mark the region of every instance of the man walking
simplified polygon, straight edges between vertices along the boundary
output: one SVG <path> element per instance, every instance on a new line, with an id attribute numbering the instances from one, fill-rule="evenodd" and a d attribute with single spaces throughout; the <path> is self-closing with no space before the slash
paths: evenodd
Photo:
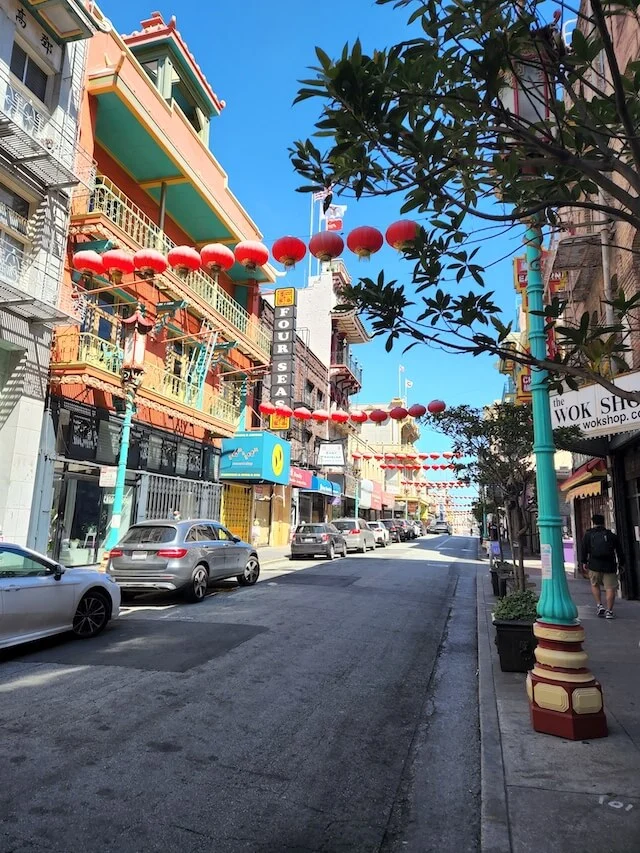
<path id="1" fill-rule="evenodd" d="M 593 514 L 592 519 L 594 526 L 585 532 L 582 543 L 581 552 L 581 561 L 583 573 L 588 572 L 592 592 L 596 605 L 597 616 L 609 619 L 615 618 L 613 611 L 618 584 L 617 571 L 624 567 L 624 555 L 618 536 L 604 526 L 604 516 L 600 514 Z M 606 600 L 606 608 L 602 606 L 601 591 L 604 585 Z"/>

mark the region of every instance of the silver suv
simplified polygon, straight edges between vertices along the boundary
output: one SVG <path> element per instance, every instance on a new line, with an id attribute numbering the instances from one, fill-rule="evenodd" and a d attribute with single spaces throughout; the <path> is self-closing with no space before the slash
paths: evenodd
<path id="1" fill-rule="evenodd" d="M 218 522 L 207 520 L 172 521 L 164 520 L 149 520 L 131 526 L 116 548 L 111 550 L 107 570 L 125 593 L 138 593 L 158 590 L 183 592 L 188 601 L 199 602 L 204 598 L 210 581 L 234 577 L 243 586 L 255 584 L 259 578 L 260 568 L 257 553 L 253 546 L 239 539 Z"/>
<path id="2" fill-rule="evenodd" d="M 332 521 L 332 523 L 340 532 L 345 539 L 348 550 L 357 550 L 365 554 L 368 549 L 375 550 L 376 544 L 374 533 L 363 519 L 347 518 L 343 518 Z"/>

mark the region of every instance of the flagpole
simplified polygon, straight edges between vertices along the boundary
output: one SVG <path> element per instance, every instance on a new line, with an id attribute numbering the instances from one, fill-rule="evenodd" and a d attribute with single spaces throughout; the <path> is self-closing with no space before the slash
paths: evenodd
<path id="1" fill-rule="evenodd" d="M 313 237 L 314 218 L 314 194 L 310 193 L 311 204 L 310 211 L 309 241 Z M 312 273 L 312 255 L 309 251 L 308 266 L 307 287 L 309 286 Z"/>

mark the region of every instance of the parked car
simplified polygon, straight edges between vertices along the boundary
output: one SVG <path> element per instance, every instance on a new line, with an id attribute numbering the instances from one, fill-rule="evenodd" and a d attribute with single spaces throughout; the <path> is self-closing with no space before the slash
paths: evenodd
<path id="1" fill-rule="evenodd" d="M 413 527 L 415 535 L 416 538 L 422 536 L 423 534 L 421 523 L 417 521 L 415 521 L 411 522 L 411 523 Z"/>
<path id="2" fill-rule="evenodd" d="M 362 519 L 348 518 L 333 520 L 333 525 L 338 529 L 343 536 L 346 542 L 348 550 L 358 550 L 365 554 L 368 549 L 375 550 L 376 543 L 373 531 L 368 526 L 367 522 Z"/>
<path id="3" fill-rule="evenodd" d="M 132 525 L 116 547 L 110 551 L 108 571 L 126 594 L 155 591 L 181 591 L 190 602 L 203 601 L 211 581 L 235 577 L 240 585 L 247 586 L 257 583 L 260 571 L 258 556 L 254 547 L 235 536 L 219 522 L 208 520 L 169 521 L 165 520 L 147 520 Z"/>
<path id="4" fill-rule="evenodd" d="M 388 528 L 380 521 L 376 520 L 367 522 L 374 535 L 376 545 L 386 548 L 390 541 L 390 534 Z"/>
<path id="5" fill-rule="evenodd" d="M 118 617 L 121 597 L 119 588 L 108 575 L 89 569 L 69 569 L 41 554 L 14 544 L 0 543 L 0 649 L 60 633 L 71 632 L 77 637 L 83 639 L 96 636 L 105 628 L 109 620 Z"/>
<path id="6" fill-rule="evenodd" d="M 303 523 L 296 528 L 291 544 L 291 560 L 306 556 L 314 557 L 318 554 L 332 560 L 337 553 L 346 558 L 347 554 L 347 545 L 344 537 L 333 524 L 321 523 Z"/>
<path id="7" fill-rule="evenodd" d="M 451 535 L 451 529 L 449 525 L 446 521 L 436 521 L 431 523 L 427 531 L 432 534 L 443 535 L 441 534 Z"/>
<path id="8" fill-rule="evenodd" d="M 415 538 L 415 531 L 408 521 L 404 519 L 398 519 L 397 522 L 400 528 L 401 534 L 401 540 L 404 541 L 410 540 Z"/>
<path id="9" fill-rule="evenodd" d="M 392 543 L 401 541 L 400 529 L 397 523 L 394 519 L 382 519 L 382 524 L 386 527 L 389 532 L 390 540 Z"/>

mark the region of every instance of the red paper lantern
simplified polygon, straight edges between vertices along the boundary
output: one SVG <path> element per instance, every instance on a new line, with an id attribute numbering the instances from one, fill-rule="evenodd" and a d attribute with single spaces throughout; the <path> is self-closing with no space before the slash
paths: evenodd
<path id="1" fill-rule="evenodd" d="M 385 453 L 384 456 L 385 459 L 390 460 L 394 459 L 395 458 L 395 454 L 391 453 Z"/>
<path id="2" fill-rule="evenodd" d="M 190 246 L 178 246 L 171 249 L 168 253 L 167 258 L 170 265 L 179 276 L 184 278 L 191 272 L 198 270 L 201 265 L 201 257 L 197 250 Z"/>
<path id="3" fill-rule="evenodd" d="M 338 409 L 331 413 L 331 420 L 337 423 L 343 424 L 348 422 L 349 418 L 349 414 L 343 410 Z"/>
<path id="4" fill-rule="evenodd" d="M 432 414 L 438 414 L 444 412 L 446 408 L 445 402 L 440 400 L 434 400 L 429 403 L 427 407 L 428 411 Z"/>
<path id="5" fill-rule="evenodd" d="M 287 418 L 291 417 L 294 411 L 287 405 L 279 401 L 276 405 L 276 414 Z"/>
<path id="6" fill-rule="evenodd" d="M 352 458 L 354 459 L 358 459 L 362 458 L 362 454 L 360 452 L 354 451 L 352 454 Z"/>
<path id="7" fill-rule="evenodd" d="M 399 420 L 403 419 L 407 417 L 407 410 L 403 407 L 394 407 L 389 413 L 389 417 L 395 420 Z"/>
<path id="8" fill-rule="evenodd" d="M 373 422 L 377 424 L 381 424 L 388 419 L 388 413 L 380 409 L 375 409 L 369 413 L 369 419 Z"/>
<path id="9" fill-rule="evenodd" d="M 365 452 L 362 454 L 362 458 L 368 460 L 372 459 L 372 454 L 367 452 Z"/>
<path id="10" fill-rule="evenodd" d="M 307 421 L 311 419 L 312 415 L 311 411 L 305 407 L 299 407 L 293 410 L 293 417 L 298 420 Z"/>
<path id="11" fill-rule="evenodd" d="M 385 237 L 388 244 L 397 250 L 403 252 L 412 248 L 415 244 L 419 230 L 419 226 L 415 221 L 409 220 L 400 220 L 391 224 L 386 231 Z"/>
<path id="12" fill-rule="evenodd" d="M 201 262 L 204 267 L 214 273 L 218 273 L 222 270 L 228 270 L 235 264 L 235 257 L 233 252 L 229 247 L 219 243 L 212 243 L 204 246 L 200 252 Z"/>
<path id="13" fill-rule="evenodd" d="M 380 454 L 374 454 L 374 459 L 379 460 L 380 460 L 384 459 L 384 456 Z"/>
<path id="14" fill-rule="evenodd" d="M 276 413 L 276 407 L 273 403 L 269 402 L 261 402 L 258 407 L 260 413 L 267 416 L 271 415 Z"/>
<path id="15" fill-rule="evenodd" d="M 319 409 L 321 410 L 314 410 L 312 413 L 312 419 L 318 422 L 326 422 L 329 418 L 329 413 L 325 410 Z"/>
<path id="16" fill-rule="evenodd" d="M 428 470 L 432 467 L 430 466 L 432 465 L 426 464 L 422 466 L 424 470 Z"/>
<path id="17" fill-rule="evenodd" d="M 304 242 L 298 238 L 293 236 L 285 236 L 275 241 L 272 247 L 271 254 L 276 261 L 283 264 L 287 269 L 295 267 L 295 264 L 302 260 L 306 253 L 306 246 Z"/>
<path id="18" fill-rule="evenodd" d="M 429 455 L 425 453 L 421 453 L 419 454 L 418 454 L 420 459 L 425 459 L 429 458 Z"/>
<path id="19" fill-rule="evenodd" d="M 382 469 L 385 470 L 389 467 L 384 463 L 380 465 L 381 470 Z"/>
<path id="20" fill-rule="evenodd" d="M 135 268 L 133 256 L 129 253 L 119 249 L 112 249 L 102 254 L 102 259 L 105 271 L 108 273 L 110 279 L 117 284 L 121 282 L 123 275 L 133 273 Z"/>
<path id="21" fill-rule="evenodd" d="M 355 411 L 350 414 L 351 421 L 357 424 L 362 424 L 368 420 L 368 416 L 366 412 L 362 411 Z"/>
<path id="22" fill-rule="evenodd" d="M 255 271 L 257 267 L 263 266 L 268 262 L 269 254 L 268 249 L 261 243 L 257 241 L 242 241 L 236 245 L 234 252 L 236 261 L 246 268 L 249 271 Z"/>
<path id="23" fill-rule="evenodd" d="M 349 249 L 361 259 L 368 259 L 370 255 L 378 251 L 383 246 L 383 235 L 375 228 L 368 226 L 362 226 L 353 230 L 347 237 L 347 245 Z"/>
<path id="24" fill-rule="evenodd" d="M 450 464 L 446 466 L 449 469 L 455 469 L 455 465 L 454 464 Z"/>
<path id="25" fill-rule="evenodd" d="M 99 275 L 105 272 L 103 257 L 95 251 L 91 250 L 83 250 L 75 253 L 72 258 L 72 263 L 75 270 L 86 276 Z"/>
<path id="26" fill-rule="evenodd" d="M 446 459 L 451 459 L 453 456 L 454 455 L 450 452 L 445 452 L 441 455 Z"/>
<path id="27" fill-rule="evenodd" d="M 438 459 L 440 456 L 440 454 L 438 453 L 431 453 L 430 456 L 433 459 Z"/>
<path id="28" fill-rule="evenodd" d="M 309 250 L 312 256 L 323 262 L 328 262 L 340 256 L 344 248 L 344 242 L 340 236 L 334 232 L 328 231 L 323 231 L 312 236 L 309 242 Z"/>
<path id="29" fill-rule="evenodd" d="M 427 408 L 421 404 L 413 404 L 408 410 L 408 415 L 414 418 L 419 418 L 426 414 Z"/>
<path id="30" fill-rule="evenodd" d="M 150 248 L 145 248 L 136 252 L 133 258 L 135 268 L 145 279 L 149 279 L 164 272 L 168 266 L 168 262 L 164 255 L 156 249 Z"/>

